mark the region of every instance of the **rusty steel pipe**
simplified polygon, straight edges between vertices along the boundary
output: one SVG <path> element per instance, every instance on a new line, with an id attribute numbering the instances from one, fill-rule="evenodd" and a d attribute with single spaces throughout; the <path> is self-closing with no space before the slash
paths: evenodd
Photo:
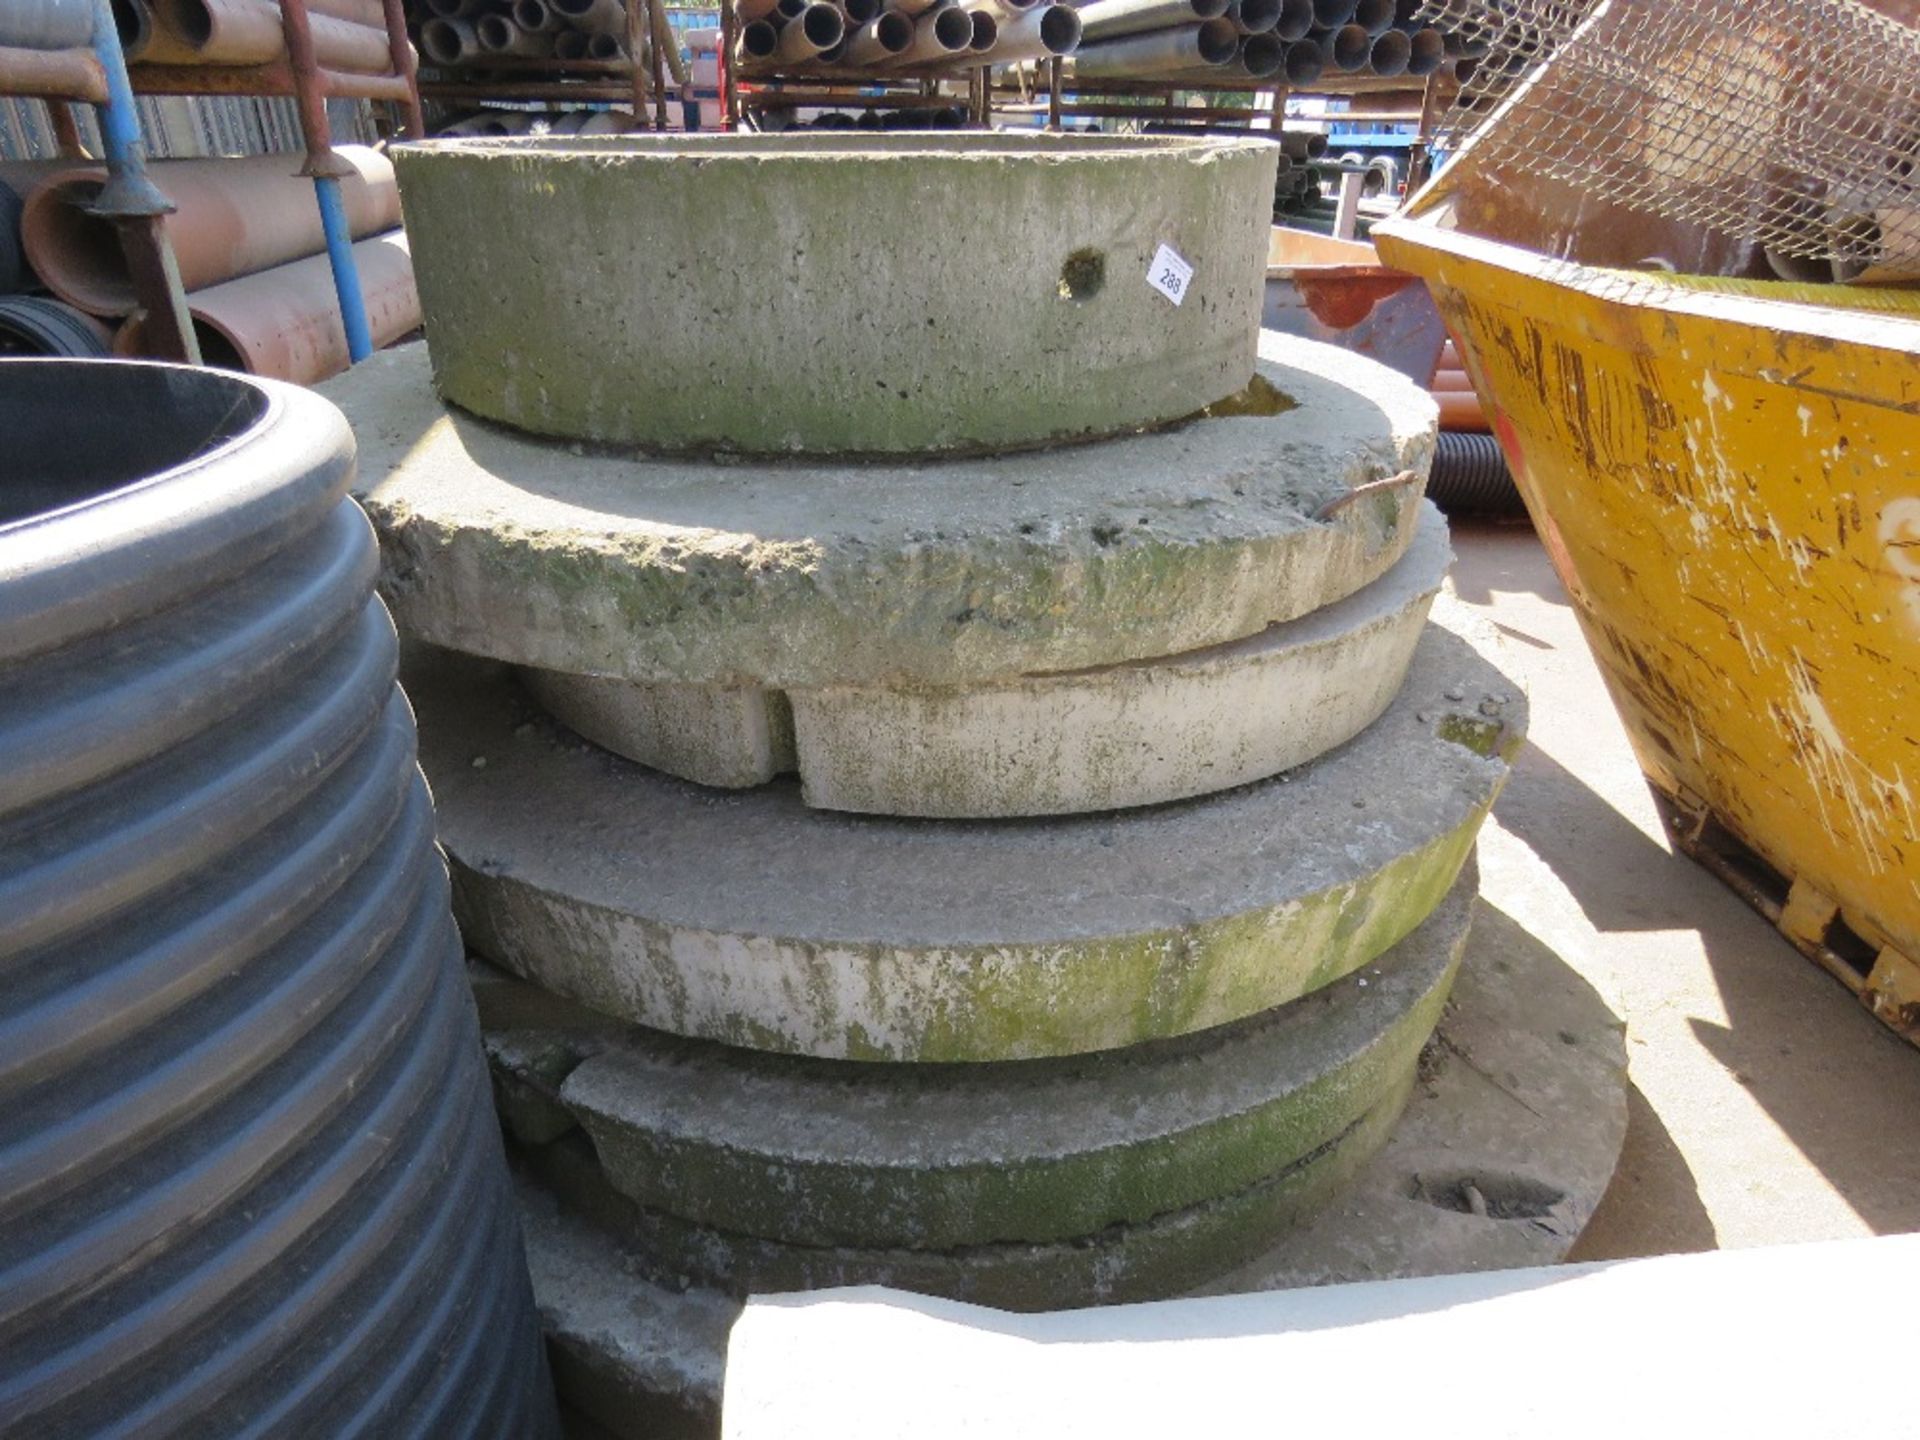
<path id="1" fill-rule="evenodd" d="M 1369 58 L 1369 65 L 1373 73 L 1383 78 L 1393 78 L 1407 73 L 1412 53 L 1412 39 L 1405 30 L 1390 29 L 1374 39 Z"/>
<path id="2" fill-rule="evenodd" d="M 551 55 L 553 48 L 553 36 L 524 30 L 505 15 L 491 14 L 480 18 L 474 28 L 479 40 L 480 50 L 489 55 L 514 56 L 537 58 Z"/>
<path id="3" fill-rule="evenodd" d="M 140 63 L 150 65 L 239 66 L 268 64 L 288 56 L 280 9 L 264 0 L 153 0 L 153 33 L 138 55 Z M 323 68 L 351 73 L 382 74 L 391 69 L 387 31 L 353 23 L 317 13 L 308 18 L 317 62 Z"/>
<path id="4" fill-rule="evenodd" d="M 1359 25 L 1371 35 L 1377 35 L 1392 27 L 1395 22 L 1397 6 L 1394 0 L 1358 0 L 1350 23 Z"/>
<path id="5" fill-rule="evenodd" d="M 664 60 L 675 84 L 684 88 L 691 83 L 690 73 L 668 19 L 665 7 L 659 0 L 648 0 L 648 18 L 655 50 Z M 879 0 L 872 0 L 877 14 Z"/>
<path id="6" fill-rule="evenodd" d="M 1310 36 L 1290 43 L 1284 55 L 1283 71 L 1291 85 L 1305 85 L 1319 79 L 1325 70 L 1326 60 L 1325 52 L 1319 43 Z"/>
<path id="7" fill-rule="evenodd" d="M 153 180 L 178 208 L 167 221 L 184 288 L 191 291 L 322 251 L 324 238 L 310 183 L 295 172 L 301 159 L 292 153 L 241 158 L 160 161 L 149 167 Z M 127 315 L 138 303 L 113 225 L 84 211 L 106 180 L 103 168 L 61 169 L 34 188 L 23 209 L 22 234 L 28 259 L 44 283 L 65 301 L 97 315 Z M 344 145 L 333 152 L 347 169 L 340 184 L 351 231 L 357 238 L 388 230 L 401 223 L 399 195 L 390 161 L 370 148 Z"/>
<path id="8" fill-rule="evenodd" d="M 552 7 L 567 24 L 577 29 L 591 33 L 624 34 L 626 23 L 625 10 L 618 0 L 551 0 Z"/>
<path id="9" fill-rule="evenodd" d="M 0 10 L 0 47 L 45 51 L 76 49 L 88 46 L 92 41 L 94 12 L 92 0 L 9 0 Z"/>
<path id="10" fill-rule="evenodd" d="M 1269 32 L 1278 24 L 1281 13 L 1281 0 L 1230 0 L 1229 6 L 1223 17 L 1233 22 L 1238 33 L 1244 36 Z"/>
<path id="11" fill-rule="evenodd" d="M 0 47 L 0 94 L 58 95 L 102 106 L 108 102 L 107 79 L 99 61 L 91 51 L 83 49 L 50 51 Z"/>
<path id="12" fill-rule="evenodd" d="M 1431 26 L 1425 26 L 1409 31 L 1409 55 L 1405 74 L 1416 77 L 1425 77 L 1438 71 L 1447 59 L 1445 38 L 1441 31 Z"/>
<path id="13" fill-rule="evenodd" d="M 789 61 L 809 60 L 840 42 L 845 32 L 845 19 L 837 7 L 828 3 L 809 4 L 800 15 L 781 28 L 775 53 L 778 58 Z"/>
<path id="14" fill-rule="evenodd" d="M 922 12 L 914 21 L 914 39 L 906 51 L 895 57 L 894 64 L 901 65 L 940 60 L 970 47 L 973 31 L 971 19 L 964 10 L 943 6 L 937 9 Z"/>
<path id="15" fill-rule="evenodd" d="M 1334 32 L 1328 45 L 1329 57 L 1337 70 L 1350 73 L 1366 70 L 1370 64 L 1375 37 L 1359 24 L 1349 24 Z"/>
<path id="16" fill-rule="evenodd" d="M 846 64 L 856 67 L 884 65 L 908 49 L 914 38 L 914 25 L 911 19 L 897 11 L 889 10 L 864 25 L 850 37 L 842 58 Z"/>
<path id="17" fill-rule="evenodd" d="M 761 61 L 771 58 L 778 49 L 780 30 L 770 19 L 760 19 L 743 26 L 737 43 L 740 59 L 750 61 Z"/>
<path id="18" fill-rule="evenodd" d="M 1265 79 L 1279 73 L 1283 68 L 1288 45 L 1271 31 L 1245 36 L 1238 60 L 1242 72 L 1255 79 Z"/>
<path id="19" fill-rule="evenodd" d="M 1212 20 L 1225 14 L 1230 0 L 1094 0 L 1080 8 L 1083 40 L 1090 45 L 1098 41 Z"/>
<path id="20" fill-rule="evenodd" d="M 1198 25 L 1183 25 L 1082 46 L 1073 56 L 1075 77 L 1125 76 L 1223 66 L 1237 58 L 1240 37 L 1230 21 L 1217 16 Z M 1081 11 L 1083 24 L 1090 6 Z"/>
<path id="21" fill-rule="evenodd" d="M 307 0 L 308 12 L 313 16 L 324 16 L 366 27 L 385 30 L 386 16 L 382 0 Z"/>
<path id="22" fill-rule="evenodd" d="M 207 365 L 302 384 L 314 384 L 348 369 L 349 357 L 327 256 L 317 255 L 188 294 L 188 306 Z M 375 346 L 387 346 L 421 325 L 421 314 L 405 232 L 395 230 L 355 243 L 353 253 Z M 124 324 L 114 340 L 117 354 L 138 354 L 145 341 L 144 319 Z"/>
<path id="23" fill-rule="evenodd" d="M 474 25 L 463 19 L 433 18 L 420 27 L 420 44 L 428 59 L 436 65 L 449 67 L 464 64 L 480 52 L 480 41 Z"/>
<path id="24" fill-rule="evenodd" d="M 1276 35 L 1282 40 L 1289 43 L 1303 39 L 1311 33 L 1314 25 L 1313 0 L 1282 0 L 1280 16 L 1274 28 Z"/>
<path id="25" fill-rule="evenodd" d="M 1078 49 L 1082 38 L 1082 26 L 1079 13 L 1068 4 L 1046 4 L 1001 22 L 995 46 L 988 57 L 995 64 L 1012 63 L 1072 54 Z"/>

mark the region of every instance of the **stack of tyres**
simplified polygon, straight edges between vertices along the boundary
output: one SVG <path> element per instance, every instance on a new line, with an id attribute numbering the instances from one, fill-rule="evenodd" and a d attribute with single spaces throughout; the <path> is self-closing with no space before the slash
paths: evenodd
<path id="1" fill-rule="evenodd" d="M 728 1307 L 752 1292 L 872 1282 L 1028 1310 L 1180 1294 L 1256 1255 L 1339 1187 L 1390 1134 L 1452 983 L 1472 911 L 1471 847 L 1525 724 L 1514 687 L 1426 615 L 1450 561 L 1444 522 L 1419 494 L 1436 427 L 1428 397 L 1385 368 L 1313 343 L 1258 334 L 1274 153 L 1248 141 L 859 136 L 838 140 L 467 141 L 399 153 L 432 350 L 384 355 L 330 387 L 365 439 L 364 500 L 382 538 L 386 597 L 417 649 L 408 671 L 510 1145 L 563 1397 L 617 1433 L 712 1426 Z M 938 237 L 859 230 L 935 191 L 948 199 Z M 955 284 L 936 256 L 993 250 L 997 285 Z M 891 285 L 881 306 L 859 294 L 861 275 Z M 557 248 L 578 265 L 523 264 Z M 611 222 L 632 244 L 593 246 Z"/>
<path id="2" fill-rule="evenodd" d="M 303 391 L 170 366 L 0 361 L 0 424 L 10 450 L 0 521 L 0 1113 L 0 1433 L 24 1435 L 552 1435 L 554 1408 L 454 931 L 409 709 L 395 684 L 396 635 L 372 588 L 378 563 L 369 525 L 348 497 L 353 442 L 337 410 Z"/>

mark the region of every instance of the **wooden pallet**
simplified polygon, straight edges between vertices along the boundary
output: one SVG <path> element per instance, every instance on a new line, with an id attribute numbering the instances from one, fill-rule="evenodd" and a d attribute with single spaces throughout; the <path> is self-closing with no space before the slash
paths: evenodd
<path id="1" fill-rule="evenodd" d="M 1838 903 L 1809 882 L 1782 874 L 1710 810 L 1693 807 L 1656 789 L 1654 795 L 1664 825 L 1675 846 L 1718 878 L 1777 929 L 1795 948 L 1852 991 L 1876 1018 L 1907 1041 L 1920 1047 L 1920 965 L 1890 944 L 1879 944 L 1858 932 L 1841 913 Z"/>

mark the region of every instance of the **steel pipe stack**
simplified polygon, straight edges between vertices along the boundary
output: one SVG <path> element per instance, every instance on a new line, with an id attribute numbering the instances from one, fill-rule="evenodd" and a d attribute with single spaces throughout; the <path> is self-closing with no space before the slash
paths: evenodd
<path id="1" fill-rule="evenodd" d="M 287 55 L 280 5 L 273 0 L 137 0 L 132 4 L 114 7 L 123 17 L 122 40 L 130 64 L 182 67 L 255 67 L 285 62 Z M 361 75 L 392 75 L 393 59 L 381 0 L 309 0 L 310 25 L 316 60 L 322 70 Z"/>
<path id="2" fill-rule="evenodd" d="M 397 154 L 432 347 L 400 347 L 328 385 L 366 440 L 360 479 L 389 564 L 384 586 L 421 659 L 409 678 L 527 1221 L 535 1283 L 563 1396 L 617 1436 L 712 1433 L 725 1331 L 743 1293 L 871 1282 L 1030 1309 L 1176 1294 L 1264 1253 L 1386 1141 L 1453 980 L 1472 907 L 1471 845 L 1525 721 L 1517 691 L 1461 640 L 1424 622 L 1449 560 L 1444 522 L 1420 497 L 1436 416 L 1424 391 L 1367 360 L 1259 331 L 1277 146 L 1250 140 L 987 135 L 890 138 L 839 136 L 462 141 Z M 943 247 L 996 258 L 973 278 L 918 264 L 925 236 L 861 222 L 912 212 L 939 195 Z"/>
<path id="3" fill-rule="evenodd" d="M 764 0 L 746 0 L 738 10 L 745 22 L 733 56 L 744 74 L 803 73 L 827 76 L 914 75 L 974 66 L 1008 64 L 1074 53 L 1082 39 L 1081 16 L 1071 5 L 1029 0 L 967 0 L 898 0 L 883 8 L 878 0 L 821 0 L 805 5 Z M 840 19 L 841 39 L 821 43 L 830 28 L 820 12 L 833 12 Z"/>
<path id="4" fill-rule="evenodd" d="M 416 28 L 417 44 L 431 66 L 449 69 L 481 67 L 504 62 L 550 59 L 563 65 L 586 63 L 605 65 L 627 60 L 629 27 L 624 0 L 428 0 Z M 669 35 L 659 46 L 662 67 L 679 86 L 689 79 L 684 59 Z M 646 70 L 656 44 L 655 27 L 664 28 L 664 19 L 638 27 L 642 46 L 633 60 Z"/>
<path id="5" fill-rule="evenodd" d="M 1443 32 L 1412 19 L 1414 7 L 1387 0 L 1093 0 L 1079 8 L 1084 44 L 1073 53 L 1073 74 L 1078 78 L 1105 80 L 1146 77 L 1219 85 L 1276 78 L 1296 87 L 1310 85 L 1329 75 L 1369 75 L 1381 78 L 1424 77 L 1452 62 Z M 1239 42 L 1229 47 L 1222 31 L 1208 32 L 1217 22 L 1231 25 Z"/>
<path id="6" fill-rule="evenodd" d="M 149 173 L 177 207 L 167 224 L 188 303 L 211 363 L 274 379 L 311 383 L 347 368 L 348 354 L 320 218 L 296 154 L 271 154 L 252 157 L 159 161 Z M 85 208 L 106 182 L 104 169 L 56 162 L 34 171 L 10 170 L 12 186 L 31 184 L 21 208 L 22 248 L 40 282 L 77 311 L 123 325 L 113 347 L 124 356 L 145 353 L 145 324 L 115 227 Z M 376 344 L 389 343 L 420 325 L 392 164 L 367 147 L 340 146 L 334 152 L 349 168 L 338 184 L 361 271 L 360 278 Z"/>

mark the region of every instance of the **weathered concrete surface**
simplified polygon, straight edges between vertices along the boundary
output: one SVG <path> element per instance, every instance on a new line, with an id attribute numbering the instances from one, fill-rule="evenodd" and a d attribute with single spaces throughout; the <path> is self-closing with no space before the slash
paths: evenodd
<path id="1" fill-rule="evenodd" d="M 706 1225 L 795 1244 L 936 1249 L 1004 1242 L 1069 1240 L 1236 1193 L 1336 1137 L 1408 1076 L 1445 1003 L 1468 931 L 1476 880 L 1470 869 L 1435 913 L 1372 966 L 1266 1015 L 1194 1035 L 1089 1057 L 970 1066 L 875 1065 L 773 1056 L 611 1024 L 582 1009 L 558 1018 L 545 992 L 494 972 L 477 986 L 489 1057 L 497 1075 L 544 1092 L 553 1108 L 583 1125 L 613 1186 L 641 1204 Z M 509 1132 L 535 1146 L 559 1136 L 546 1117 L 506 1112 Z M 541 1061 L 556 1050 L 571 1050 L 576 1062 L 557 1075 Z"/>
<path id="2" fill-rule="evenodd" d="M 545 708 L 575 732 L 624 757 L 697 783 L 738 789 L 798 770 L 806 803 L 823 809 L 947 818 L 994 818 L 1112 810 L 1217 792 L 1301 765 L 1350 738 L 1379 715 L 1397 691 L 1450 558 L 1444 517 L 1430 504 L 1423 506 L 1414 543 L 1389 572 L 1346 599 L 1243 640 L 1178 656 L 968 688 L 769 690 L 764 688 L 648 684 L 527 669 L 522 677 Z"/>
<path id="3" fill-rule="evenodd" d="M 381 353 L 321 388 L 353 421 L 359 446 L 359 495 L 382 538 L 383 592 L 404 633 L 451 649 L 567 673 L 653 681 L 783 687 L 908 682 L 952 686 L 1171 655 L 1240 639 L 1344 597 L 1389 569 L 1412 538 L 1418 486 L 1347 506 L 1329 523 L 1309 518 L 1322 504 L 1362 482 L 1430 464 L 1437 412 L 1430 398 L 1384 367 L 1313 343 L 1263 335 L 1261 375 L 1298 404 L 1286 413 L 1208 418 L 1150 435 L 1003 459 L 881 465 L 705 464 L 643 460 L 534 441 L 448 410 L 431 391 L 423 346 Z"/>
<path id="4" fill-rule="evenodd" d="M 759 687 L 674 684 L 638 684 L 526 667 L 520 671 L 522 681 L 544 709 L 581 736 L 617 754 L 677 777 L 720 788 L 740 788 L 760 784 L 796 769 L 792 712 L 782 692 Z"/>
<path id="5" fill-rule="evenodd" d="M 1605 1194 L 1621 1154 L 1627 1131 L 1626 1036 L 1621 1018 L 1579 974 L 1590 955 L 1556 952 L 1483 898 L 1452 1000 L 1422 1063 L 1419 1087 L 1391 1141 L 1339 1197 L 1254 1261 L 1207 1285 L 1204 1292 L 1220 1294 L 1383 1278 L 1515 1268 L 1556 1263 L 1567 1256 Z M 1480 1215 L 1467 1186 L 1478 1192 L 1487 1212 Z"/>
<path id="6" fill-rule="evenodd" d="M 1256 1258 L 1201 1287 L 1203 1292 L 1441 1272 L 1458 1268 L 1507 1269 L 1560 1251 L 1566 1240 L 1523 1219 L 1480 1218 L 1411 1201 L 1411 1175 L 1430 1168 L 1425 1152 L 1444 1154 L 1450 1173 L 1487 1172 L 1539 1175 L 1579 1197 L 1618 1149 L 1619 1023 L 1607 1004 L 1578 974 L 1593 958 L 1585 953 L 1554 955 L 1536 935 L 1480 903 L 1443 1031 L 1472 1061 L 1443 1045 L 1430 1051 L 1405 1111 L 1387 1144 L 1344 1189 Z M 636 1386 L 645 1385 L 645 1371 L 620 1355 L 710 1346 L 705 1362 L 684 1354 L 672 1362 L 677 1370 L 699 1362 L 707 1375 L 723 1369 L 723 1353 L 700 1317 L 721 1300 L 712 1292 L 694 1288 L 681 1295 L 638 1278 L 611 1240 L 570 1222 L 601 1258 L 593 1273 L 561 1287 L 542 1266 L 542 1232 L 554 1203 L 544 1191 L 523 1188 L 536 1293 L 545 1315 L 570 1310 L 573 1283 L 590 1293 L 610 1284 L 645 1316 L 687 1305 L 694 1320 L 664 1336 L 635 1326 L 597 1338 L 595 1354 L 610 1367 L 626 1366 Z M 1835 1009 L 1895 1054 L 1900 1050 L 1834 986 Z M 1371 1254 L 1363 1239 L 1389 1202 L 1406 1208 Z M 608 1026 L 571 1006 L 567 1012 L 589 1028 Z M 977 1371 L 963 1367 L 958 1372 L 962 1388 L 977 1384 Z M 572 1398 L 564 1366 L 559 1369 L 562 1398 Z M 617 1432 L 634 1438 L 651 1433 L 635 1426 Z M 551 1030 L 562 1022 L 542 1015 L 537 1024 Z M 1571 1047 L 1558 1037 L 1561 1027 L 1577 1037 Z M 1788 952 L 1799 973 L 1812 972 Z M 717 1391 L 706 1413 L 718 1414 Z"/>
<path id="7" fill-rule="evenodd" d="M 806 803 L 822 808 L 893 815 L 987 818 L 1112 810 L 1214 793 L 1298 767 L 1349 739 L 1378 717 L 1396 694 L 1450 560 L 1444 518 L 1428 503 L 1411 548 L 1388 573 L 1347 599 L 1239 642 L 1158 660 L 963 690 L 830 689 L 789 692 L 797 762 Z"/>
<path id="8" fill-rule="evenodd" d="M 637 1272 L 663 1286 L 699 1285 L 737 1294 L 872 1283 L 1029 1311 L 1165 1297 L 1248 1260 L 1288 1227 L 1326 1202 L 1385 1141 L 1406 1100 L 1413 1076 L 1409 1073 L 1353 1124 L 1275 1173 L 1234 1194 L 1131 1225 L 1117 1225 L 1080 1240 L 1042 1244 L 1010 1243 L 939 1250 L 796 1246 L 702 1226 L 638 1206 L 611 1187 L 584 1134 L 570 1134 L 536 1150 L 516 1150 L 516 1166 L 567 1208 L 615 1239 Z"/>
<path id="9" fill-rule="evenodd" d="M 408 675 L 464 932 L 472 949 L 536 983 L 613 1015 L 674 1033 L 821 1057 L 937 1061 L 1029 1058 L 1107 1049 L 1207 1028 L 1267 1010 L 1363 966 L 1411 931 L 1451 887 L 1524 730 L 1525 701 L 1461 639 L 1430 625 L 1396 703 L 1354 741 L 1294 774 L 1211 798 L 1123 814 L 988 824 L 845 817 L 805 808 L 791 783 L 721 794 L 662 777 L 573 739 L 537 712 L 501 669 L 443 654 L 416 657 Z"/>
<path id="10" fill-rule="evenodd" d="M 1097 1440 L 1268 1435 L 1402 1437 L 1432 1433 L 1437 1407 L 1471 1413 L 1458 1424 L 1479 1440 L 1614 1440 L 1623 1435 L 1799 1437 L 1826 1440 L 1913 1433 L 1898 1399 L 1844 1366 L 1837 1371 L 1808 1357 L 1808 1317 L 1843 1317 L 1864 1335 L 1901 1336 L 1911 1317 L 1910 1277 L 1920 1270 L 1920 1236 L 1399 1281 L 1285 1294 L 1215 1298 L 1027 1318 L 884 1293 L 773 1297 L 751 1303 L 729 1337 L 725 1440 L 967 1440 L 987 1435 Z"/>
<path id="11" fill-rule="evenodd" d="M 618 1248 L 584 1222 L 563 1212 L 552 1196 L 521 1178 L 517 1190 L 529 1267 L 555 1384 L 564 1404 L 625 1440 L 711 1440 L 718 1428 L 727 1335 L 740 1310 L 739 1302 L 713 1290 L 663 1288 L 640 1278 Z"/>
<path id="12" fill-rule="evenodd" d="M 785 137 L 720 135 L 443 142 L 395 149 L 438 387 L 446 397 L 477 414 L 546 435 L 675 449 L 851 454 L 1000 449 L 1125 430 L 1178 418 L 1242 388 L 1253 374 L 1277 147 L 1250 139 L 986 134 Z M 1178 306 L 1147 284 L 1149 263 L 1164 243 L 1195 267 Z"/>

